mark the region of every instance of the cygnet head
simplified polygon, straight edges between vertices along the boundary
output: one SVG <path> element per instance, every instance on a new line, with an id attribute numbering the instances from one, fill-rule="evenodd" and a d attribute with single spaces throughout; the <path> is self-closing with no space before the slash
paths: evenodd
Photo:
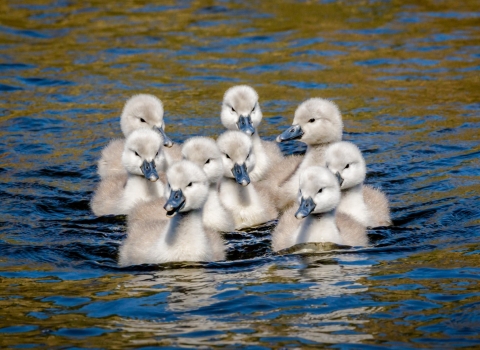
<path id="1" fill-rule="evenodd" d="M 139 94 L 133 96 L 125 103 L 120 120 L 121 129 L 126 138 L 135 130 L 142 128 L 151 128 L 160 133 L 163 138 L 164 146 L 172 148 L 173 142 L 165 133 L 164 129 L 165 129 L 163 117 L 164 113 L 163 105 L 160 99 L 150 94 Z"/>
<path id="2" fill-rule="evenodd" d="M 341 196 L 338 182 L 334 175 L 325 167 L 316 166 L 307 168 L 300 176 L 300 185 L 298 197 L 298 201 L 300 205 L 295 215 L 297 219 L 301 219 L 311 214 L 318 214 L 328 212 L 336 208 L 339 203 Z"/>
<path id="3" fill-rule="evenodd" d="M 227 131 L 221 135 L 216 141 L 222 155 L 224 173 L 224 177 L 235 178 L 236 182 L 246 187 L 250 182 L 249 172 L 253 171 L 255 164 L 255 156 L 253 152 L 253 145 L 249 136 L 242 132 L 238 131 Z"/>
<path id="4" fill-rule="evenodd" d="M 342 137 L 343 124 L 341 114 L 336 104 L 328 100 L 320 98 L 312 98 L 299 105 L 295 112 L 294 118 L 292 126 L 276 138 L 277 142 L 292 140 L 298 140 L 310 145 L 316 145 L 340 141 Z"/>
<path id="5" fill-rule="evenodd" d="M 213 139 L 205 137 L 194 137 L 189 139 L 183 144 L 182 153 L 183 158 L 194 163 L 204 170 L 208 178 L 209 184 L 215 184 L 223 177 L 223 162 L 221 153 L 216 143 Z"/>
<path id="6" fill-rule="evenodd" d="M 361 152 L 357 146 L 350 142 L 343 141 L 332 144 L 328 147 L 325 154 L 325 165 L 332 173 L 336 175 L 342 190 L 350 188 L 362 183 L 365 179 L 366 175 L 366 164 Z"/>
<path id="7" fill-rule="evenodd" d="M 228 130 L 239 130 L 250 136 L 254 134 L 262 119 L 262 114 L 258 100 L 258 94 L 252 87 L 245 85 L 239 85 L 230 88 L 225 92 L 222 105 L 221 116 L 221 122 Z"/>
<path id="8" fill-rule="evenodd" d="M 201 209 L 207 200 L 208 196 L 208 180 L 204 171 L 194 163 L 186 160 L 183 160 L 172 165 L 167 172 L 167 178 L 168 182 L 166 192 L 167 201 L 164 207 L 167 217 L 172 217 L 181 212 L 187 212 L 193 210 Z"/>
<path id="9" fill-rule="evenodd" d="M 151 129 L 139 129 L 134 131 L 127 137 L 122 155 L 122 163 L 127 172 L 134 175 L 142 175 L 150 181 L 157 181 L 159 177 L 157 172 L 155 159 L 163 156 L 162 144 L 163 140 L 161 135 Z"/>

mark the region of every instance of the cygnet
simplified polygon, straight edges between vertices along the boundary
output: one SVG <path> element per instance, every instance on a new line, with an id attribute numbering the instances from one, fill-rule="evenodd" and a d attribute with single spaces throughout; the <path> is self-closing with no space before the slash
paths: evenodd
<path id="1" fill-rule="evenodd" d="M 250 137 L 253 143 L 253 149 L 256 156 L 256 167 L 249 174 L 250 179 L 255 182 L 265 179 L 268 175 L 271 167 L 283 160 L 283 156 L 278 146 L 273 142 L 261 140 L 258 131 L 259 125 L 263 117 L 259 102 L 259 98 L 257 93 L 252 87 L 245 85 L 238 85 L 230 88 L 225 92 L 222 105 L 221 114 L 221 123 L 229 130 L 237 130 L 241 131 Z"/>
<path id="2" fill-rule="evenodd" d="M 143 128 L 148 128 L 157 131 L 162 137 L 164 147 L 172 147 L 173 143 L 164 131 L 165 127 L 163 118 L 164 114 L 164 108 L 161 100 L 154 96 L 149 94 L 140 94 L 132 96 L 125 104 L 120 119 L 121 129 L 126 139 L 133 131 Z M 114 139 L 102 150 L 100 159 L 98 162 L 98 173 L 101 178 L 118 175 L 127 175 L 121 161 L 125 143 L 125 139 Z M 167 155 L 167 160 L 170 162 Z"/>
<path id="3" fill-rule="evenodd" d="M 250 174 L 255 169 L 256 163 L 256 156 L 251 139 L 245 133 L 238 131 L 227 131 L 218 138 L 217 144 L 222 154 L 224 176 L 221 182 L 219 191 L 220 199 L 224 206 L 229 210 L 233 217 L 235 222 L 235 228 L 240 229 L 250 227 L 261 224 L 276 218 L 278 214 L 269 194 L 261 184 L 257 183 L 251 183 Z"/>
<path id="4" fill-rule="evenodd" d="M 158 171 L 162 172 L 166 170 L 167 166 L 167 162 L 164 155 L 162 146 L 163 140 L 160 134 L 150 129 L 143 128 L 133 131 L 126 140 L 122 156 L 122 165 L 127 175 L 109 176 L 101 180 L 92 200 L 91 205 L 92 210 L 96 216 L 112 214 L 118 215 L 123 214 L 129 214 L 136 204 L 145 201 L 149 201 L 164 196 L 164 184 L 159 179 Z"/>
<path id="5" fill-rule="evenodd" d="M 204 170 L 207 176 L 209 184 L 209 192 L 208 199 L 204 206 L 203 221 L 205 226 L 216 231 L 229 232 L 236 230 L 233 218 L 231 214 L 220 201 L 218 190 L 219 185 L 224 173 L 223 166 L 222 155 L 216 143 L 213 139 L 205 137 L 194 137 L 189 139 L 183 144 L 182 151 L 183 158 L 191 161 Z"/>
<path id="6" fill-rule="evenodd" d="M 366 166 L 365 161 L 360 151 L 357 146 L 350 142 L 341 141 L 333 144 L 328 147 L 325 154 L 325 165 L 339 179 L 342 196 L 337 211 L 349 215 L 367 227 L 387 226 L 391 224 L 389 205 L 388 200 L 384 193 L 379 190 L 363 184 L 366 176 Z"/>
<path id="7" fill-rule="evenodd" d="M 202 169 L 190 161 L 184 160 L 172 165 L 167 172 L 167 178 L 168 182 L 167 189 L 168 198 L 164 206 L 166 217 L 153 221 L 136 221 L 129 224 L 127 237 L 119 250 L 119 265 L 124 266 L 138 264 L 153 264 L 169 262 L 190 261 L 216 261 L 225 259 L 225 246 L 222 238 L 219 233 L 204 227 L 202 218 L 203 207 L 207 200 L 209 185 L 207 176 Z"/>
<path id="8" fill-rule="evenodd" d="M 365 228 L 359 223 L 345 215 L 338 217 L 335 212 L 341 196 L 338 181 L 330 171 L 324 167 L 315 166 L 307 169 L 301 173 L 298 194 L 299 206 L 290 208 L 284 213 L 272 235 L 272 245 L 274 250 L 278 251 L 300 243 L 315 242 L 329 242 L 342 245 L 361 246 L 368 244 L 368 240 Z M 296 224 L 293 217 L 298 219 Z"/>
<path id="9" fill-rule="evenodd" d="M 330 144 L 341 140 L 342 136 L 343 125 L 341 113 L 336 104 L 331 101 L 320 98 L 312 98 L 302 103 L 296 110 L 292 126 L 277 137 L 277 141 L 281 142 L 289 140 L 298 140 L 307 144 L 307 150 L 305 156 L 296 170 L 282 174 L 277 175 L 283 177 L 276 198 L 277 209 L 282 211 L 295 203 L 300 174 L 306 169 L 312 166 L 320 166 L 324 164 L 324 155 L 326 147 Z"/>

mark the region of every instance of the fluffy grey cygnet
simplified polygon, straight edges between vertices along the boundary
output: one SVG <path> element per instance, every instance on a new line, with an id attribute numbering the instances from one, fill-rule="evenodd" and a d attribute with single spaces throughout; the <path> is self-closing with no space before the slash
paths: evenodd
<path id="1" fill-rule="evenodd" d="M 295 203 L 300 174 L 306 169 L 312 166 L 320 166 L 324 164 L 324 158 L 325 150 L 330 144 L 341 140 L 342 136 L 343 125 L 341 113 L 336 104 L 331 101 L 320 98 L 312 98 L 299 105 L 295 112 L 294 118 L 292 126 L 277 137 L 277 141 L 281 142 L 289 140 L 298 140 L 307 144 L 307 150 L 305 156 L 299 165 L 294 170 L 288 168 L 282 173 L 282 169 L 278 170 L 278 177 L 282 180 L 276 196 L 277 209 L 283 211 Z"/>
<path id="2" fill-rule="evenodd" d="M 91 202 L 91 207 L 94 214 L 98 216 L 112 214 L 118 215 L 123 214 L 129 214 L 136 204 L 141 202 L 153 200 L 164 196 L 164 185 L 160 179 L 158 172 L 162 172 L 166 170 L 167 164 L 162 146 L 163 140 L 160 134 L 150 129 L 144 129 L 134 130 L 126 140 L 122 154 L 122 166 L 127 175 L 109 176 L 101 180 L 97 189 Z"/>
<path id="3" fill-rule="evenodd" d="M 139 264 L 153 264 L 169 262 L 190 261 L 216 261 L 225 259 L 225 246 L 221 235 L 217 232 L 207 228 L 203 224 L 203 208 L 208 198 L 209 186 L 208 178 L 204 171 L 192 162 L 185 160 L 174 164 L 167 170 L 167 200 L 164 206 L 166 216 L 155 221 L 149 220 L 145 221 L 139 220 L 129 223 L 127 238 L 119 249 L 119 265 L 124 266 Z"/>
<path id="4" fill-rule="evenodd" d="M 183 144 L 182 151 L 183 158 L 191 161 L 204 170 L 207 176 L 209 184 L 209 192 L 208 199 L 204 206 L 203 221 L 205 226 L 217 231 L 230 232 L 235 230 L 235 225 L 234 220 L 231 214 L 220 201 L 218 190 L 220 183 L 224 173 L 222 155 L 214 139 L 203 137 L 194 137 L 189 139 Z"/>
<path id="5" fill-rule="evenodd" d="M 172 147 L 173 143 L 171 139 L 165 134 L 164 116 L 164 108 L 161 100 L 154 96 L 149 94 L 140 94 L 132 96 L 125 104 L 120 119 L 121 129 L 126 139 L 133 131 L 144 128 L 152 129 L 160 133 L 163 139 L 163 145 L 166 147 Z M 102 151 L 100 160 L 98 162 L 98 173 L 102 179 L 108 176 L 127 175 L 121 161 L 125 143 L 125 139 L 116 139 L 111 141 Z"/>
<path id="6" fill-rule="evenodd" d="M 336 216 L 336 208 L 339 204 L 341 195 L 338 181 L 326 167 L 310 167 L 301 173 L 298 194 L 298 200 L 299 206 L 290 208 L 284 213 L 272 235 L 272 245 L 274 250 L 278 251 L 300 243 L 317 242 L 328 242 L 345 245 L 360 246 L 368 244 L 368 240 L 365 228 L 359 223 L 345 215 Z"/>
<path id="7" fill-rule="evenodd" d="M 337 211 L 349 215 L 362 224 L 367 227 L 387 226 L 391 224 L 389 205 L 388 200 L 385 194 L 379 190 L 363 184 L 366 176 L 366 166 L 365 161 L 358 147 L 352 143 L 343 141 L 332 144 L 327 149 L 325 155 L 325 165 L 339 179 L 342 196 Z"/>
<path id="8" fill-rule="evenodd" d="M 256 166 L 249 174 L 251 181 L 256 182 L 265 179 L 269 174 L 272 167 L 283 160 L 283 156 L 278 146 L 273 142 L 261 140 L 258 130 L 259 125 L 263 117 L 259 102 L 259 98 L 257 92 L 251 87 L 247 85 L 238 85 L 230 88 L 225 92 L 222 104 L 221 115 L 221 123 L 229 130 L 240 130 L 251 138 L 256 159 Z"/>
<path id="9" fill-rule="evenodd" d="M 241 229 L 258 225 L 277 218 L 278 213 L 267 190 L 261 184 L 251 182 L 250 175 L 255 168 L 256 164 L 256 156 L 251 139 L 245 133 L 238 131 L 227 131 L 218 137 L 217 144 L 222 154 L 224 174 L 220 186 L 219 192 L 220 200 L 234 218 L 236 229 Z"/>

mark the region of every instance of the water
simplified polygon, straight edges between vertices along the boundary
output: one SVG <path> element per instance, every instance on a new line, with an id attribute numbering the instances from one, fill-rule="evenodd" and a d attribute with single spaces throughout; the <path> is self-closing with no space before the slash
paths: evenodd
<path id="1" fill-rule="evenodd" d="M 130 348 L 222 346 L 255 348 L 304 347 L 358 348 L 479 347 L 480 289 L 479 207 L 480 23 L 480 2 L 353 1 L 283 2 L 172 1 L 157 5 L 129 0 L 122 5 L 99 2 L 37 1 L 4 1 L 0 3 L 0 309 L 0 345 L 6 348 Z M 334 100 L 344 113 L 345 139 L 356 143 L 363 151 L 368 164 L 367 182 L 383 189 L 391 200 L 394 227 L 370 230 L 371 246 L 357 250 L 335 250 L 319 254 L 276 256 L 269 246 L 272 223 L 245 233 L 229 233 L 228 261 L 216 263 L 174 264 L 120 268 L 115 264 L 118 246 L 125 237 L 125 217 L 94 217 L 87 206 L 98 181 L 95 162 L 109 139 L 120 136 L 118 118 L 125 99 L 138 92 L 154 93 L 164 101 L 168 134 L 180 142 L 193 135 L 216 136 L 224 130 L 219 122 L 220 102 L 226 88 L 239 83 L 251 84 L 260 94 L 264 118 L 259 132 L 271 141 L 291 123 L 296 106 L 314 95 Z M 286 154 L 305 151 L 301 143 L 293 142 L 281 146 Z"/>

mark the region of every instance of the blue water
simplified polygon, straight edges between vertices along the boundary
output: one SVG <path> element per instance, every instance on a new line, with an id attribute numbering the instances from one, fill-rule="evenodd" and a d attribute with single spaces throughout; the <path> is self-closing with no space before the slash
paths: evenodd
<path id="1" fill-rule="evenodd" d="M 34 4 L 6 1 L 0 5 L 0 343 L 2 348 L 137 348 L 174 347 L 319 348 L 454 348 L 479 346 L 480 302 L 480 206 L 480 170 L 479 27 L 479 1 L 429 4 L 382 2 L 270 2 L 253 3 L 172 1 L 165 5 L 144 5 L 131 1 L 122 6 L 94 2 L 40 1 Z M 368 165 L 367 183 L 380 187 L 390 198 L 394 226 L 369 231 L 370 245 L 362 249 L 335 250 L 317 254 L 277 256 L 270 249 L 270 234 L 276 222 L 243 232 L 228 233 L 228 261 L 213 263 L 186 263 L 118 268 L 116 260 L 118 248 L 125 236 L 125 217 L 94 217 L 88 205 L 98 180 L 95 167 L 100 151 L 110 139 L 121 135 L 118 118 L 125 100 L 139 91 L 155 94 L 165 102 L 167 132 L 178 143 L 194 135 L 216 136 L 224 130 L 219 121 L 220 103 L 226 88 L 245 82 L 258 90 L 264 118 L 259 132 L 271 141 L 291 124 L 296 106 L 307 98 L 318 96 L 333 99 L 344 113 L 344 139 L 355 142 L 363 152 Z M 302 153 L 306 149 L 300 142 L 281 144 L 284 154 Z"/>

